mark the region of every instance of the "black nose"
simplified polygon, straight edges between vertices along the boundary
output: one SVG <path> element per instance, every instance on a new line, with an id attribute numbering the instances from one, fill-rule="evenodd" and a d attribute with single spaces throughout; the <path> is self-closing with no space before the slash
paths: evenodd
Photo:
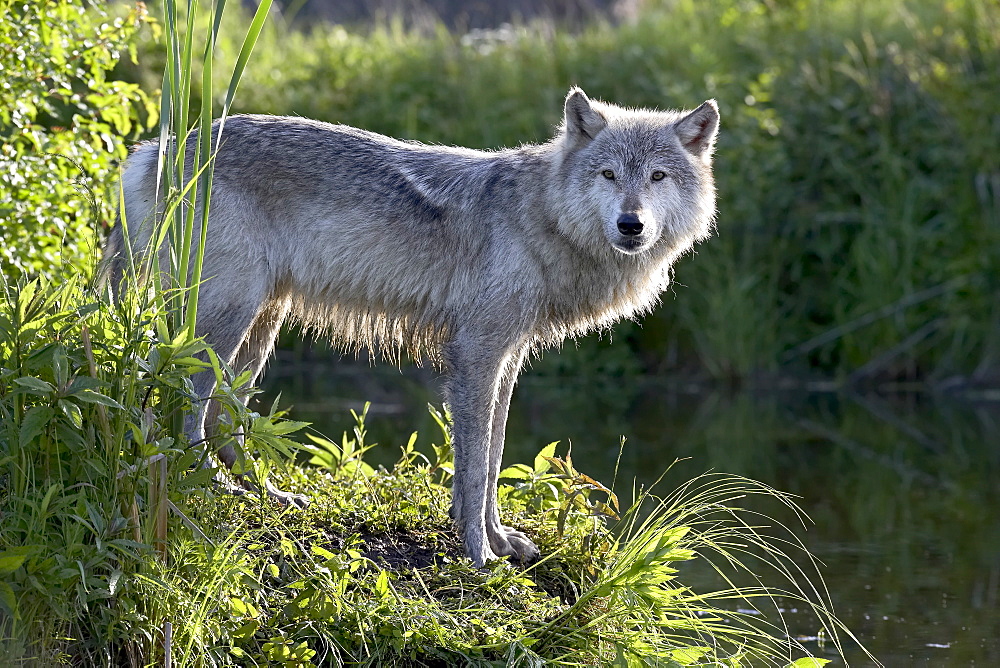
<path id="1" fill-rule="evenodd" d="M 636 214 L 630 213 L 622 213 L 617 220 L 617 226 L 620 233 L 629 236 L 635 236 L 641 234 L 643 229 L 643 225 Z"/>

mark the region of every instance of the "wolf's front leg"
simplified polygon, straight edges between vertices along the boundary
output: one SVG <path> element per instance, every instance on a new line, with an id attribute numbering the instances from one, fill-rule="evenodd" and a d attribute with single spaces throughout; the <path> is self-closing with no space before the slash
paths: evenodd
<path id="1" fill-rule="evenodd" d="M 448 372 L 446 387 L 446 398 L 451 410 L 453 423 L 452 437 L 455 455 L 455 470 L 452 487 L 453 500 L 451 514 L 461 532 L 467 556 L 480 568 L 499 555 L 493 550 L 488 533 L 487 498 L 497 493 L 490 485 L 490 444 L 493 410 L 496 403 L 507 351 L 503 347 L 492 345 L 491 336 L 463 333 L 445 347 L 444 351 Z"/>
<path id="2" fill-rule="evenodd" d="M 523 563 L 536 560 L 540 555 L 538 548 L 525 534 L 501 523 L 496 493 L 505 441 L 505 430 L 512 393 L 521 367 L 527 352 L 527 346 L 512 354 L 503 371 L 492 416 L 492 429 L 489 448 L 489 473 L 486 515 L 486 531 L 492 549 L 499 556 L 508 556 Z"/>

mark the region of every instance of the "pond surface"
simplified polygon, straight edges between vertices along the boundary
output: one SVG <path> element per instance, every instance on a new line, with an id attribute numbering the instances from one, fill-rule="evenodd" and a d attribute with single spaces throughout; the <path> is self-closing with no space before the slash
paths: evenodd
<path id="1" fill-rule="evenodd" d="M 884 666 L 1000 666 L 1000 401 L 988 396 L 976 401 L 918 395 L 860 396 L 826 393 L 711 393 L 657 379 L 546 377 L 528 371 L 517 387 L 511 409 L 505 463 L 528 462 L 550 441 L 570 442 L 576 468 L 610 485 L 618 461 L 617 491 L 625 498 L 633 480 L 648 486 L 679 458 L 658 489 L 663 493 L 708 470 L 744 475 L 794 495 L 813 523 L 804 528 L 776 503 L 759 509 L 788 524 L 823 565 L 820 569 L 837 615 Z M 391 465 L 414 430 L 425 451 L 441 437 L 425 406 L 440 403 L 439 382 L 430 370 L 411 368 L 404 371 L 353 361 L 273 365 L 263 382 L 267 406 L 278 391 L 292 418 L 310 421 L 333 441 L 354 425 L 349 410 L 371 400 L 367 440 L 384 444 L 373 451 L 372 461 Z M 822 655 L 814 639 L 818 629 L 815 620 L 788 604 L 784 615 L 790 631 Z M 708 568 L 696 562 L 681 579 L 698 590 L 724 586 Z M 850 666 L 876 666 L 852 641 L 845 641 Z M 764 582 L 781 583 L 762 571 Z M 618 462 L 622 435 L 627 439 Z"/>

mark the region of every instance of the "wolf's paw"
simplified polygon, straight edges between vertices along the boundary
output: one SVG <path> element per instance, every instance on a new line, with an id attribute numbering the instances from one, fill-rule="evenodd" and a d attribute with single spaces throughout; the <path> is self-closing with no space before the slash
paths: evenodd
<path id="1" fill-rule="evenodd" d="M 222 475 L 217 473 L 212 480 L 213 484 L 223 493 L 235 496 L 244 496 L 248 491 L 245 486 L 233 482 L 233 481 Z"/>
<path id="2" fill-rule="evenodd" d="M 536 561 L 540 556 L 540 552 L 537 547 L 524 533 L 496 522 L 490 524 L 487 528 L 487 532 L 491 549 L 498 557 L 509 556 L 513 560 L 525 564 Z"/>
<path id="3" fill-rule="evenodd" d="M 268 496 L 273 500 L 283 506 L 291 506 L 300 509 L 306 508 L 310 503 L 309 499 L 305 495 L 284 491 L 277 488 L 269 481 L 265 481 L 265 486 Z"/>

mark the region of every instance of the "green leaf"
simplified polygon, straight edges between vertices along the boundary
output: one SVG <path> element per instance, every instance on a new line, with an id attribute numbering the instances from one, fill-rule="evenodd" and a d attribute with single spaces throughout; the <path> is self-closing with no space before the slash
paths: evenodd
<path id="1" fill-rule="evenodd" d="M 266 418 L 260 418 L 254 422 L 254 429 L 268 434 L 279 435 L 286 435 L 302 429 L 313 424 L 309 422 L 287 420 L 283 420 L 276 422 L 271 422 Z"/>
<path id="2" fill-rule="evenodd" d="M 106 387 L 108 384 L 96 378 L 88 376 L 78 376 L 73 379 L 66 391 L 66 396 L 71 396 L 83 389 L 96 390 Z"/>
<path id="3" fill-rule="evenodd" d="M 537 473 L 543 473 L 549 470 L 550 465 L 548 460 L 554 456 L 558 441 L 551 443 L 544 447 L 534 459 L 534 471 Z"/>
<path id="4" fill-rule="evenodd" d="M 25 448 L 36 438 L 44 432 L 55 413 L 51 407 L 45 406 L 36 406 L 29 409 L 22 420 L 19 438 L 19 444 L 21 448 Z"/>
<path id="5" fill-rule="evenodd" d="M 525 480 L 531 478 L 533 472 L 531 468 L 524 464 L 516 464 L 507 468 L 500 472 L 499 478 L 515 480 Z"/>
<path id="6" fill-rule="evenodd" d="M 15 619 L 19 619 L 19 612 L 16 597 L 10 585 L 6 582 L 0 581 L 0 605 Z"/>
<path id="7" fill-rule="evenodd" d="M 312 544 L 314 545 L 310 545 L 310 551 L 317 556 L 327 560 L 336 558 L 335 554 L 318 545 Z"/>
<path id="8" fill-rule="evenodd" d="M 6 575 L 12 573 L 20 567 L 26 559 L 29 553 L 26 550 L 13 549 L 0 552 L 0 575 Z"/>
<path id="9" fill-rule="evenodd" d="M 787 665 L 786 668 L 819 668 L 830 663 L 830 661 L 826 659 L 822 659 L 811 657 L 803 657 Z"/>
<path id="10" fill-rule="evenodd" d="M 260 614 L 255 606 L 250 602 L 234 596 L 230 598 L 230 602 L 234 611 L 240 616 L 256 617 Z"/>
<path id="11" fill-rule="evenodd" d="M 694 646 L 670 650 L 670 658 L 684 666 L 693 665 L 703 658 L 710 650 L 708 647 Z"/>
<path id="12" fill-rule="evenodd" d="M 83 422 L 82 413 L 78 405 L 72 402 L 61 399 L 57 401 L 57 405 L 70 422 L 74 428 L 78 429 L 82 427 Z"/>
<path id="13" fill-rule="evenodd" d="M 228 114 L 241 77 L 268 15 L 272 0 L 262 0 L 258 6 L 238 55 L 237 62 L 234 69 L 227 92 L 222 113 L 223 118 Z M 221 132 L 218 139 L 221 140 Z"/>
<path id="14" fill-rule="evenodd" d="M 384 600 L 389 590 L 389 573 L 385 570 L 381 570 L 377 577 L 374 589 L 379 598 Z"/>
<path id="15" fill-rule="evenodd" d="M 247 640 L 251 639 L 260 627 L 261 623 L 257 620 L 251 619 L 242 625 L 233 633 L 233 637 Z M 230 651 L 236 656 L 241 657 L 246 654 L 236 647 L 232 647 Z"/>
<path id="16" fill-rule="evenodd" d="M 79 400 L 88 403 L 93 403 L 123 410 L 123 407 L 115 400 L 102 394 L 89 389 L 82 389 L 73 395 Z"/>
<path id="17" fill-rule="evenodd" d="M 26 377 L 16 378 L 13 382 L 24 389 L 24 391 L 43 395 L 52 393 L 54 390 L 54 386 L 47 382 L 38 378 L 27 376 Z"/>
<path id="18" fill-rule="evenodd" d="M 213 479 L 217 471 L 215 468 L 199 468 L 194 471 L 183 478 L 182 483 L 183 488 L 201 488 L 209 484 Z"/>
<path id="19" fill-rule="evenodd" d="M 68 363 L 66 350 L 64 346 L 58 344 L 53 348 L 51 361 L 54 379 L 59 387 L 64 386 L 68 379 Z"/>

